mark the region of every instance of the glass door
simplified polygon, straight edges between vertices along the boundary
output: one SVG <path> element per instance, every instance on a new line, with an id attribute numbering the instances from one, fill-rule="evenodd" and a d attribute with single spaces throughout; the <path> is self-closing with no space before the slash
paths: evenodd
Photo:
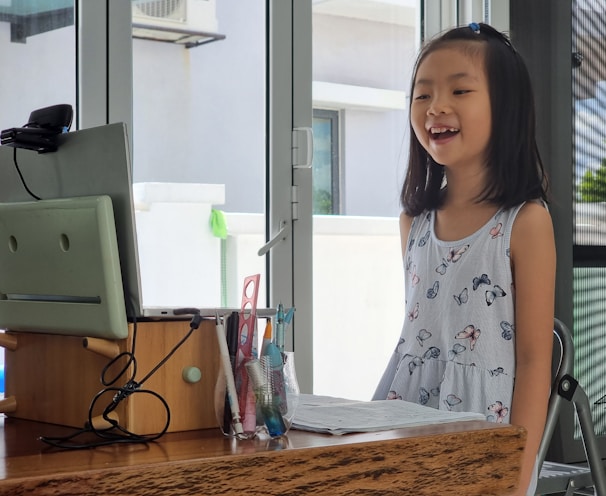
<path id="1" fill-rule="evenodd" d="M 313 170 L 313 318 L 314 393 L 363 400 L 370 399 L 396 343 L 404 317 L 403 262 L 401 252 L 398 221 L 400 210 L 399 197 L 407 162 L 409 89 L 412 68 L 421 42 L 453 26 L 484 21 L 503 31 L 509 31 L 509 2 L 505 0 L 472 1 L 467 0 L 313 0 L 313 120 L 315 147 Z"/>
<path id="2" fill-rule="evenodd" d="M 369 1 L 313 0 L 313 124 L 315 145 L 313 168 L 313 223 L 314 393 L 363 400 L 370 399 L 396 342 L 404 316 L 403 270 L 398 227 L 399 195 L 406 164 L 408 132 L 407 114 L 410 77 L 420 38 L 420 2 L 413 0 Z"/>
<path id="3" fill-rule="evenodd" d="M 241 2 L 237 0 L 186 0 L 166 2 L 135 0 L 133 4 L 133 155 L 136 210 L 144 306 L 240 307 L 244 276 L 262 273 L 258 306 L 266 306 L 265 260 L 256 253 L 265 242 L 265 226 L 267 146 L 267 63 L 266 59 L 267 11 L 265 0 Z"/>

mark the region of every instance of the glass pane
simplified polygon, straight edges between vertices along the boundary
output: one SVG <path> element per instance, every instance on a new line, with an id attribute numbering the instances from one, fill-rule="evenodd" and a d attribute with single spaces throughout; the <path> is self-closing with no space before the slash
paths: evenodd
<path id="1" fill-rule="evenodd" d="M 134 178 L 144 306 L 170 305 L 204 307 L 239 306 L 244 276 L 265 272 L 264 261 L 256 252 L 265 243 L 266 83 L 265 1 L 205 0 L 163 2 L 138 0 L 133 3 L 134 129 Z M 224 220 L 227 225 L 228 239 L 220 238 Z M 266 293 L 262 281 L 260 295 Z"/>
<path id="2" fill-rule="evenodd" d="M 598 436 L 606 435 L 606 410 L 603 404 L 594 405 L 606 395 L 606 380 L 603 357 L 596 356 L 595 349 L 606 347 L 606 340 L 603 334 L 606 286 L 606 185 L 606 143 L 603 123 L 606 104 L 606 7 L 603 2 L 596 0 L 580 0 L 573 3 L 573 121 L 574 167 L 573 171 L 576 188 L 576 212 L 574 276 L 574 317 L 575 371 L 576 377 L 585 389 L 591 405 L 595 431 Z M 578 426 L 575 437 L 579 438 Z"/>
<path id="3" fill-rule="evenodd" d="M 0 60 L 4 69 L 0 73 L 0 99 L 2 111 L 0 113 L 0 129 L 20 127 L 27 123 L 30 113 L 34 110 L 57 104 L 71 104 L 75 112 L 76 90 L 76 32 L 74 26 L 74 0 L 17 1 L 0 0 Z"/>
<path id="4" fill-rule="evenodd" d="M 339 147 L 338 134 L 338 111 L 315 109 L 313 117 L 314 154 L 312 167 L 313 171 L 313 214 L 340 214 L 339 195 L 339 158 L 338 151 Z"/>
<path id="5" fill-rule="evenodd" d="M 417 31 L 418 5 L 416 0 L 313 0 L 313 90 L 314 116 L 321 110 L 332 112 L 338 117 L 331 122 L 339 128 L 334 132 L 322 131 L 318 140 L 316 129 L 328 124 L 314 120 L 315 153 L 328 164 L 327 155 L 331 147 L 327 139 L 337 140 L 337 164 L 332 169 L 337 193 L 331 192 L 331 198 L 339 197 L 337 215 L 314 215 L 313 263 L 314 295 L 314 393 L 363 400 L 370 399 L 396 343 L 404 316 L 403 272 L 398 223 L 400 188 L 403 180 L 407 150 L 407 94 L 419 37 Z M 331 181 L 326 176 L 329 166 L 314 169 L 314 195 L 318 194 L 317 184 L 326 185 Z"/>
<path id="6" fill-rule="evenodd" d="M 0 60 L 4 69 L 0 73 L 0 130 L 23 126 L 28 123 L 31 111 L 58 104 L 70 104 L 75 112 L 76 94 L 76 68 L 75 45 L 76 33 L 74 25 L 74 0 L 19 1 L 0 0 Z M 0 395 L 4 394 L 4 349 L 0 347 Z M 1 163 L 3 167 L 11 164 Z"/>

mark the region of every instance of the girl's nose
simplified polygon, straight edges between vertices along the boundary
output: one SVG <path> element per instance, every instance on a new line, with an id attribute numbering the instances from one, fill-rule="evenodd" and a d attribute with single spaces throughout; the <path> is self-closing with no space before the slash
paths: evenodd
<path id="1" fill-rule="evenodd" d="M 447 101 L 443 98 L 434 97 L 431 101 L 427 111 L 428 115 L 434 115 L 445 114 L 450 111 L 450 107 Z"/>

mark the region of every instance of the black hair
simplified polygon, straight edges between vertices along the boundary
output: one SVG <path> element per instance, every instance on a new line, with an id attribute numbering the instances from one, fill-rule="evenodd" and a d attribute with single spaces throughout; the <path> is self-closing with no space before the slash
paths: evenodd
<path id="1" fill-rule="evenodd" d="M 472 43 L 481 43 L 477 52 L 484 55 L 484 65 L 488 82 L 492 121 L 487 153 L 488 179 L 485 189 L 477 198 L 478 202 L 487 201 L 506 209 L 532 199 L 547 200 L 547 179 L 536 142 L 534 98 L 529 73 L 522 58 L 505 35 L 486 24 L 474 24 L 467 27 L 460 27 L 452 29 L 432 40 L 422 48 L 415 63 L 411 85 L 411 99 L 418 68 L 429 54 L 439 49 L 454 47 L 469 50 L 473 49 Z M 400 200 L 405 212 L 412 217 L 427 210 L 440 208 L 443 203 L 444 167 L 435 162 L 419 142 L 410 123 L 410 148 L 408 166 Z"/>

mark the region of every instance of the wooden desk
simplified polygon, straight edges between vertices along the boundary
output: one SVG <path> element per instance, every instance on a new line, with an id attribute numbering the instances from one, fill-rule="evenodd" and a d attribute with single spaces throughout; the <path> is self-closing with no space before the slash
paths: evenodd
<path id="1" fill-rule="evenodd" d="M 188 495 L 202 496 L 221 495 L 289 495 L 363 495 L 367 496 L 459 494 L 463 496 L 505 495 L 515 488 L 526 434 L 522 428 L 477 421 L 470 421 L 355 435 L 333 436 L 291 431 L 285 440 L 234 441 L 223 437 L 217 429 L 167 434 L 157 442 L 146 445 L 115 445 L 101 448 L 67 451 L 49 449 L 36 438 L 42 436 L 65 435 L 73 430 L 31 421 L 9 418 L 0 421 L 0 494 L 13 496 L 30 495 Z"/>

